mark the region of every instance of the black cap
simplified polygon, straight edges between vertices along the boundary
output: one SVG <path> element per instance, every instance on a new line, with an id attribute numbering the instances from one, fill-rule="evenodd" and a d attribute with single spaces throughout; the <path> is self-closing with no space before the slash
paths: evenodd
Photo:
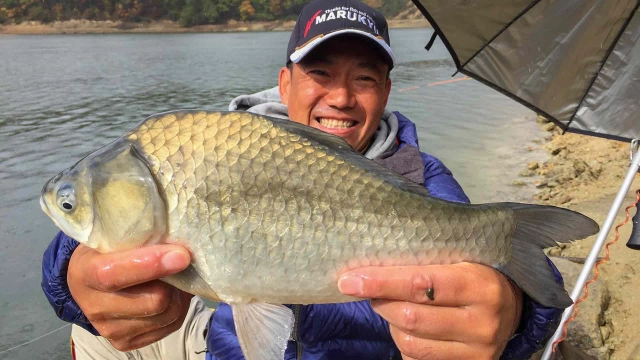
<path id="1" fill-rule="evenodd" d="M 306 5 L 300 13 L 290 38 L 287 51 L 287 62 L 297 63 L 314 48 L 335 35 L 348 34 L 360 35 L 370 40 L 377 45 L 390 69 L 393 68 L 395 59 L 391 48 L 387 21 L 381 13 L 357 0 L 315 0 Z"/>

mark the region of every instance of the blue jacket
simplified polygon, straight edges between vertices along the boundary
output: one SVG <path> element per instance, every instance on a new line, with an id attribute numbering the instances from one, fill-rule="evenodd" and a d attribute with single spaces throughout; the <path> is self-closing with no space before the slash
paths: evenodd
<path id="1" fill-rule="evenodd" d="M 401 359 L 400 354 L 391 337 L 387 322 L 373 311 L 368 300 L 353 303 L 292 306 L 296 317 L 296 325 L 284 359 L 302 359 L 307 360 L 364 358 L 371 359 Z M 59 232 L 44 253 L 42 287 L 46 296 L 59 318 L 78 325 L 97 335 L 97 332 L 87 319 L 71 296 L 66 283 L 66 275 L 70 257 L 79 243 Z M 501 359 L 527 359 L 544 345 L 558 327 L 562 310 L 541 306 L 525 295 L 521 322 L 516 335 L 509 341 Z M 221 303 L 211 318 L 207 338 L 208 350 L 207 359 L 214 360 L 242 359 L 230 307 Z M 468 203 L 469 200 L 451 173 L 442 162 L 430 155 L 421 152 L 424 169 L 424 185 L 433 196 L 447 200 Z M 418 147 L 417 132 L 414 124 L 400 113 L 395 113 L 399 121 L 398 141 L 399 149 L 408 146 Z M 549 260 L 558 282 L 562 284 L 562 276 Z"/>

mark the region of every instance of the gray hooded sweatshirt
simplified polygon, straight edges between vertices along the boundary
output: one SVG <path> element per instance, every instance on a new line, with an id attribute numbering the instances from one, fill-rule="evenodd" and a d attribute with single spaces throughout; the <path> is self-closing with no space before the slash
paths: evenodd
<path id="1" fill-rule="evenodd" d="M 232 100 L 229 106 L 229 111 L 245 111 L 260 115 L 265 115 L 285 119 L 289 119 L 287 106 L 281 103 L 278 86 L 250 95 L 242 95 L 237 97 Z M 389 111 L 385 110 L 378 128 L 369 147 L 363 155 L 370 159 L 381 158 L 383 154 L 395 151 L 396 142 L 396 138 L 398 131 L 398 120 L 395 114 Z"/>

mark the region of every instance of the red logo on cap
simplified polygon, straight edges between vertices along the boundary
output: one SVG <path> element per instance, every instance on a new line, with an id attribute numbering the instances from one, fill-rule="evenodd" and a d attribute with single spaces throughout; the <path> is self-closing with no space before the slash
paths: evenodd
<path id="1" fill-rule="evenodd" d="M 307 23 L 304 34 L 304 37 L 306 37 L 308 32 L 317 16 L 323 11 L 321 10 L 320 10 L 316 12 Z"/>

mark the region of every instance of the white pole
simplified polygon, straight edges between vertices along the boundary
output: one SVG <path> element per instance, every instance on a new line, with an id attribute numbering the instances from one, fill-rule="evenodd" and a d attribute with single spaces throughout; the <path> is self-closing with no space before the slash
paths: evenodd
<path id="1" fill-rule="evenodd" d="M 622 206 L 623 201 L 632 183 L 640 165 L 640 151 L 636 151 L 633 157 L 631 166 L 619 191 L 611 207 L 587 259 L 572 291 L 571 296 L 574 302 L 581 296 L 585 283 L 588 281 L 591 271 L 595 264 L 599 253 L 603 246 L 612 226 L 617 214 Z M 573 305 L 564 311 L 560 324 L 554 335 L 547 344 L 541 360 L 550 360 L 552 353 L 552 344 L 562 336 L 564 323 L 570 318 L 573 312 L 574 307 Z"/>

